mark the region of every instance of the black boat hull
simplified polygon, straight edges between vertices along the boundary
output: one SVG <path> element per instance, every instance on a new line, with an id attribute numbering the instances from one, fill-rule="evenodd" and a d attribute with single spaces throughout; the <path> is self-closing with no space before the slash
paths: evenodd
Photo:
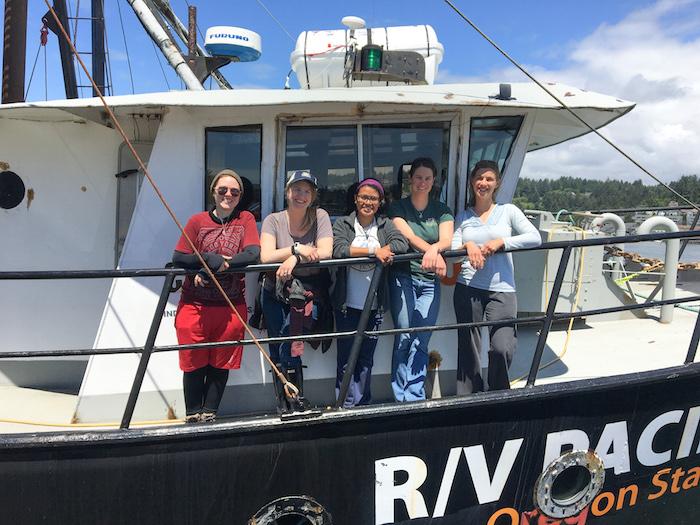
<path id="1" fill-rule="evenodd" d="M 4 523 L 195 524 L 244 524 L 271 501 L 284 496 L 312 496 L 332 516 L 333 525 L 395 523 L 415 525 L 563 523 L 533 517 L 533 488 L 546 463 L 545 452 L 566 450 L 570 441 L 579 449 L 584 439 L 606 459 L 606 480 L 602 491 L 584 513 L 565 523 L 637 523 L 696 524 L 700 515 L 700 465 L 698 419 L 700 412 L 700 363 L 658 371 L 400 406 L 387 405 L 296 421 L 261 419 L 219 424 L 122 431 L 6 436 L 0 443 L 0 505 Z"/>

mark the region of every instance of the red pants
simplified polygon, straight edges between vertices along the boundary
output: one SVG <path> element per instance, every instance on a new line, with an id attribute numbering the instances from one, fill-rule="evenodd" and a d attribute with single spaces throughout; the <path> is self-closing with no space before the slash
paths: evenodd
<path id="1" fill-rule="evenodd" d="M 243 339 L 244 327 L 228 305 L 220 306 L 207 306 L 184 303 L 180 303 L 176 314 L 175 325 L 179 345 Z M 209 365 L 222 369 L 240 369 L 242 354 L 242 346 L 236 345 L 205 349 L 179 350 L 179 367 L 185 372 L 190 372 Z M 235 304 L 236 308 L 243 320 L 247 320 L 247 310 L 245 304 Z"/>

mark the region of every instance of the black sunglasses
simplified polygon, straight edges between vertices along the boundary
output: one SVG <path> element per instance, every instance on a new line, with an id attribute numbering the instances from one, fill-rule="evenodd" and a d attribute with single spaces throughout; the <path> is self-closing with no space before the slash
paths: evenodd
<path id="1" fill-rule="evenodd" d="M 241 195 L 241 191 L 239 189 L 233 188 L 221 187 L 219 187 L 215 190 L 218 195 L 223 196 L 227 194 L 230 191 L 232 197 L 238 197 Z"/>

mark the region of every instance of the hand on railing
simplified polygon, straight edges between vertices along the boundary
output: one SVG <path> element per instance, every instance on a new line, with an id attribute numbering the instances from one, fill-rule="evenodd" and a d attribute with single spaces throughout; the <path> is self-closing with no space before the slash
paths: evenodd
<path id="1" fill-rule="evenodd" d="M 479 270 L 483 268 L 485 260 L 484 255 L 481 249 L 477 244 L 472 241 L 468 241 L 464 246 L 467 251 L 467 256 L 471 265 L 475 270 Z"/>
<path id="2" fill-rule="evenodd" d="M 481 246 L 481 253 L 486 257 L 490 256 L 497 252 L 503 248 L 505 243 L 501 237 L 497 239 L 489 240 Z"/>
<path id="3" fill-rule="evenodd" d="M 193 280 L 195 287 L 202 286 L 209 284 L 208 276 L 204 270 L 202 269 L 195 275 Z M 223 255 L 223 261 L 215 273 L 223 272 L 229 268 L 229 261 L 232 257 Z"/>
<path id="4" fill-rule="evenodd" d="M 389 265 L 393 262 L 393 258 L 395 254 L 390 249 L 389 245 L 387 245 L 376 249 L 374 253 L 374 257 L 378 260 L 385 266 Z"/>

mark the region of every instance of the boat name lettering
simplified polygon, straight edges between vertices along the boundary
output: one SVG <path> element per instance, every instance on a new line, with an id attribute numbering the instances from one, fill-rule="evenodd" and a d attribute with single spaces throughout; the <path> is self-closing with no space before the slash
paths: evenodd
<path id="1" fill-rule="evenodd" d="M 580 513 L 565 520 L 554 520 L 545 516 L 540 511 L 536 509 L 522 513 L 511 507 L 503 507 L 494 512 L 487 521 L 486 525 L 586 525 L 589 516 L 597 518 L 633 507 L 641 500 L 653 501 L 664 496 L 694 489 L 700 486 L 700 466 L 696 466 L 686 469 L 680 468 L 664 468 L 656 472 L 651 479 L 646 494 L 644 488 L 637 484 L 623 486 L 614 491 L 603 491 L 595 497 L 589 506 L 585 507 Z"/>
<path id="2" fill-rule="evenodd" d="M 417 456 L 395 456 L 375 460 L 375 525 L 389 524 L 395 521 L 395 501 L 402 502 L 410 519 L 444 517 L 460 463 L 464 457 L 478 505 L 499 501 L 508 481 L 521 454 L 525 438 L 505 440 L 495 467 L 487 464 L 485 446 L 492 448 L 492 443 L 450 448 L 443 470 L 439 474 L 441 480 L 435 506 L 430 513 L 421 489 L 429 475 L 427 462 Z M 640 432 L 636 444 L 630 441 L 628 421 L 614 421 L 605 425 L 594 449 L 610 474 L 620 475 L 631 471 L 632 452 L 638 464 L 648 467 L 655 467 L 676 459 L 686 458 L 693 454 L 700 454 L 700 447 L 693 451 L 700 421 L 700 405 L 686 410 L 671 410 L 654 417 Z M 542 470 L 568 450 L 587 450 L 591 448 L 590 436 L 583 430 L 573 428 L 549 433 L 545 437 Z M 680 478 L 687 475 L 682 487 L 700 484 L 700 468 L 671 473 L 671 468 L 664 468 L 654 475 L 652 482 L 655 488 L 648 499 L 652 500 L 665 494 L 671 484 L 671 492 L 677 492 Z M 654 439 L 662 430 L 667 437 L 670 431 L 677 439 L 677 447 L 660 450 L 654 447 Z M 613 494 L 604 492 L 598 498 L 606 494 L 613 498 Z"/>

